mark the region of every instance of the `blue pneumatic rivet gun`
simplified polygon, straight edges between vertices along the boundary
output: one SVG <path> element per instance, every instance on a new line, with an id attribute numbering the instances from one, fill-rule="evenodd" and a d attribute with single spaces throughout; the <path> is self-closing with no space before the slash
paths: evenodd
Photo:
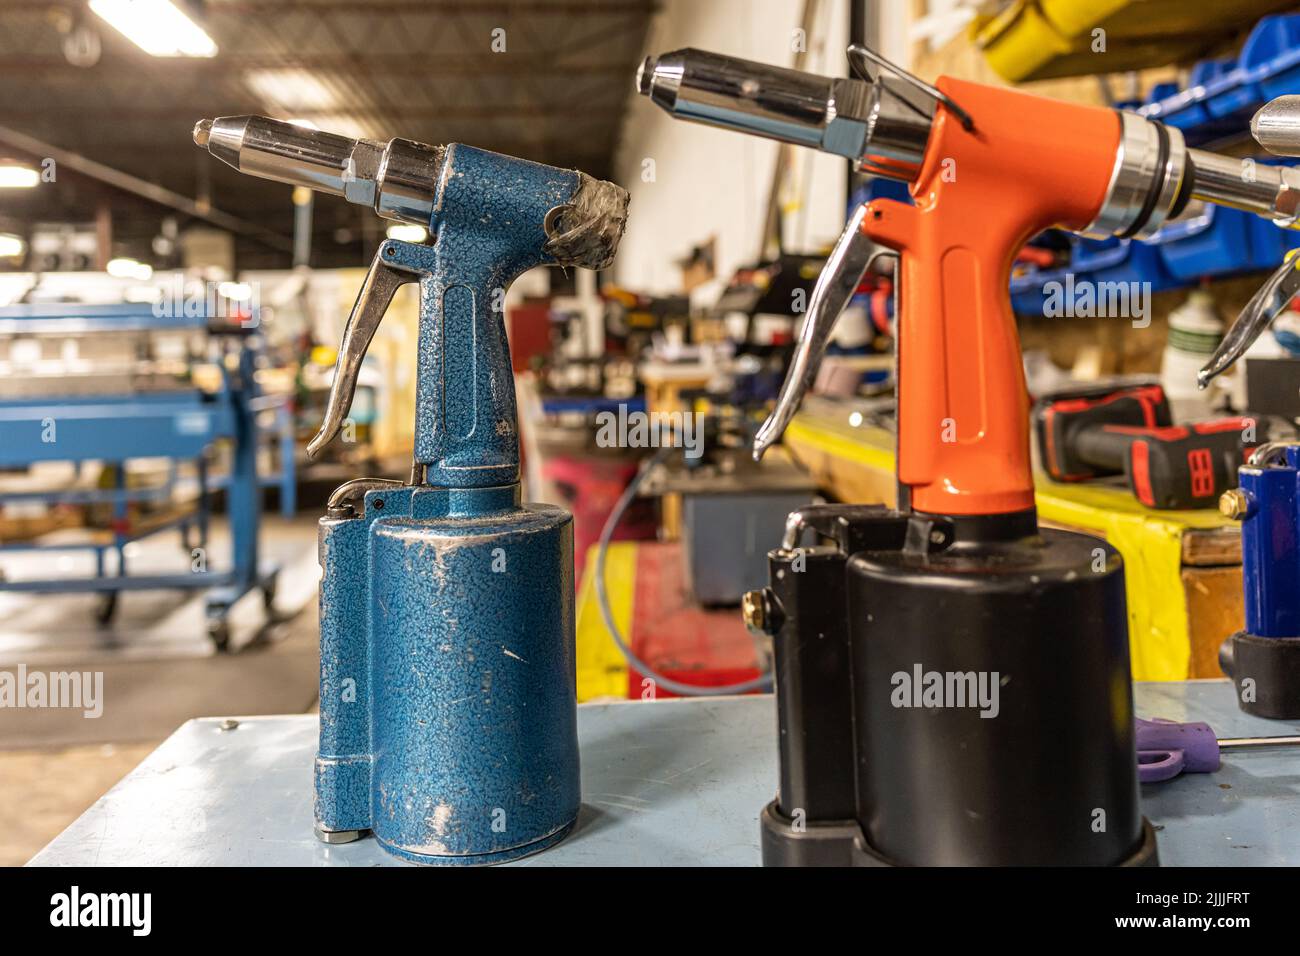
<path id="1" fill-rule="evenodd" d="M 343 336 L 324 422 L 307 450 L 312 456 L 337 435 L 350 406 L 365 351 L 399 284 L 418 281 L 421 293 L 414 461 L 409 483 L 368 478 L 347 482 L 333 493 L 320 526 L 320 745 L 315 766 L 315 831 L 327 843 L 346 843 L 370 829 L 386 850 L 409 861 L 464 865 L 497 863 L 543 850 L 570 832 L 581 804 L 576 722 L 572 518 L 561 507 L 521 503 L 516 403 L 503 314 L 505 289 L 523 271 L 544 264 L 602 269 L 612 261 L 625 225 L 629 193 L 585 175 L 459 145 L 431 146 L 396 138 L 386 144 L 343 137 L 261 117 L 244 116 L 203 121 L 195 128 L 195 142 L 242 172 L 343 196 L 389 219 L 421 224 L 436 238 L 431 245 L 385 240 L 369 269 Z"/>

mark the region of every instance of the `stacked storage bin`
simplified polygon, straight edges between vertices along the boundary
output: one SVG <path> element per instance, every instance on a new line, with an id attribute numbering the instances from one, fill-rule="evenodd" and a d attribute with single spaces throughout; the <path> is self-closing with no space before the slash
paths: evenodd
<path id="1" fill-rule="evenodd" d="M 1048 283 L 1068 281 L 1147 283 L 1152 292 L 1194 285 L 1203 278 L 1274 269 L 1288 250 L 1300 245 L 1300 234 L 1283 229 L 1249 213 L 1197 203 L 1147 241 L 1108 239 L 1098 241 L 1072 238 L 1068 263 L 1058 268 L 1021 270 L 1011 281 L 1013 309 L 1022 314 L 1042 314 Z M 1237 59 L 1201 61 L 1192 69 L 1188 88 L 1179 91 L 1173 84 L 1157 84 L 1147 102 L 1135 111 L 1179 128 L 1192 146 L 1244 131 L 1252 114 L 1267 101 L 1282 94 L 1300 93 L 1300 14 L 1265 17 L 1255 26 Z M 1255 160 L 1261 163 L 1280 162 L 1271 156 Z"/>

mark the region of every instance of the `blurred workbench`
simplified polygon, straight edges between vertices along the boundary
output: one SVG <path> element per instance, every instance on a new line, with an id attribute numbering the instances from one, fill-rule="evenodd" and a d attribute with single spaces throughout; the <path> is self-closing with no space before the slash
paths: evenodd
<path id="1" fill-rule="evenodd" d="M 574 832 L 556 847 L 513 865 L 750 866 L 760 863 L 758 814 L 776 792 L 777 772 L 774 705 L 771 695 L 584 705 L 578 708 L 583 803 Z M 313 836 L 311 769 L 317 744 L 318 720 L 314 714 L 254 718 L 190 720 L 31 861 L 30 865 L 239 866 L 402 866 L 368 837 L 347 845 L 325 845 Z M 1168 866 L 1259 866 L 1300 864 L 1300 827 L 1296 827 L 1296 751 L 1277 749 L 1230 753 L 1218 773 L 1186 775 L 1142 788 L 1142 811 L 1157 828 L 1161 864 Z M 1247 716 L 1238 709 L 1227 680 L 1136 685 L 1135 702 L 1139 716 L 1207 721 L 1221 737 L 1296 733 L 1294 725 Z"/>
<path id="2" fill-rule="evenodd" d="M 1052 526 L 1093 533 L 1105 538 L 1124 556 L 1133 674 L 1139 681 L 1221 677 L 1217 659 L 1219 645 L 1230 634 L 1244 627 L 1239 527 L 1214 510 L 1160 511 L 1144 508 L 1123 484 L 1063 484 L 1035 475 L 1039 519 Z M 811 397 L 787 429 L 783 440 L 793 456 L 813 474 L 821 488 L 843 502 L 895 504 L 894 433 L 873 424 L 850 404 Z"/>

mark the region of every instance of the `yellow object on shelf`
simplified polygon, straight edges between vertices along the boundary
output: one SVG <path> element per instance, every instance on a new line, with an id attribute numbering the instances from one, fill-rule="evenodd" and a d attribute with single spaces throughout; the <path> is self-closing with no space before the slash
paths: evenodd
<path id="1" fill-rule="evenodd" d="M 314 364 L 324 367 L 333 367 L 337 359 L 337 349 L 331 346 L 321 345 L 316 345 L 311 349 L 310 356 L 310 361 Z"/>
<path id="2" fill-rule="evenodd" d="M 975 19 L 970 35 L 997 73 L 1011 83 L 1142 69 L 1193 60 L 1249 29 L 1259 17 L 1294 6 L 1290 0 L 1070 0 L 1017 0 L 996 15 Z"/>
<path id="3" fill-rule="evenodd" d="M 1113 487 L 1084 484 L 1058 484 L 1042 475 L 1036 475 L 1036 501 L 1040 520 L 1097 532 L 1119 551 L 1124 560 L 1129 622 L 1131 667 L 1135 680 L 1182 680 L 1188 678 L 1191 656 L 1190 625 L 1182 582 L 1183 536 L 1189 529 L 1230 527 L 1234 524 L 1214 510 L 1178 511 L 1155 511 L 1145 508 L 1127 491 L 1117 494 Z"/>

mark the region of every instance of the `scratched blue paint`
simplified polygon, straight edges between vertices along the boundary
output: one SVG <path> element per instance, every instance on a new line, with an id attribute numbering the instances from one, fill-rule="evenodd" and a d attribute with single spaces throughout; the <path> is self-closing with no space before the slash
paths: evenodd
<path id="1" fill-rule="evenodd" d="M 1285 461 L 1272 466 L 1239 468 L 1239 484 L 1250 502 L 1249 512 L 1242 523 L 1242 563 L 1247 633 L 1258 637 L 1281 638 L 1300 638 L 1300 494 L 1297 487 L 1300 476 L 1300 447 L 1287 447 Z"/>
<path id="2" fill-rule="evenodd" d="M 316 819 L 322 830 L 369 829 L 392 853 L 421 862 L 464 864 L 497 862 L 534 852 L 563 837 L 575 820 L 580 802 L 574 654 L 572 522 L 568 512 L 551 505 L 519 505 L 518 485 L 480 489 L 405 488 L 367 493 L 364 517 L 321 520 L 321 744 L 316 763 Z"/>
<path id="3" fill-rule="evenodd" d="M 379 253 L 389 265 L 418 274 L 421 299 L 414 459 L 426 466 L 426 485 L 367 491 L 362 515 L 320 521 L 321 733 L 315 768 L 315 820 L 321 830 L 370 830 L 386 851 L 414 862 L 467 865 L 501 862 L 536 852 L 562 839 L 574 824 L 580 803 L 574 650 L 572 519 L 553 505 L 520 505 L 516 404 L 502 309 L 505 288 L 524 270 L 555 261 L 544 251 L 546 214 L 571 199 L 579 184 L 578 174 L 457 145 L 447 147 L 430 226 L 433 246 L 386 240 Z"/>

